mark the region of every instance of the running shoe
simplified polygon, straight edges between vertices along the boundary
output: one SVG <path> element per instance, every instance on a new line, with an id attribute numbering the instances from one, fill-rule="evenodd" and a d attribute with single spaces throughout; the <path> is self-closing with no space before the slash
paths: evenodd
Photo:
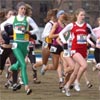
<path id="1" fill-rule="evenodd" d="M 90 88 L 93 86 L 90 82 L 88 84 L 87 82 L 87 87 Z"/>
<path id="2" fill-rule="evenodd" d="M 71 96 L 70 92 L 68 91 L 70 90 L 65 88 L 65 95 L 69 97 L 70 96 Z"/>
<path id="3" fill-rule="evenodd" d="M 62 93 L 65 93 L 66 92 L 64 87 L 63 89 L 62 87 Z"/>
<path id="4" fill-rule="evenodd" d="M 14 85 L 13 83 L 13 91 L 15 91 L 21 89 L 21 84 L 19 84 L 15 83 Z"/>
<path id="5" fill-rule="evenodd" d="M 71 95 L 68 88 L 64 87 L 63 89 L 62 87 L 62 93 L 66 93 L 64 94 L 69 97 L 70 95 L 71 97 Z"/>
<path id="6" fill-rule="evenodd" d="M 36 84 L 40 84 L 41 82 L 41 81 L 37 79 L 33 79 L 33 83 Z"/>
<path id="7" fill-rule="evenodd" d="M 71 84 L 69 88 L 72 89 L 74 88 L 74 84 Z"/>
<path id="8" fill-rule="evenodd" d="M 99 62 L 96 66 L 97 69 L 100 70 L 100 64 Z"/>
<path id="9" fill-rule="evenodd" d="M 79 83 L 74 83 L 74 88 L 78 93 L 80 91 L 80 87 Z"/>
<path id="10" fill-rule="evenodd" d="M 28 89 L 26 92 L 28 96 L 29 95 L 32 93 L 32 89 Z"/>
<path id="11" fill-rule="evenodd" d="M 8 80 L 6 84 L 5 82 L 5 88 L 11 88 L 13 86 L 13 82 L 10 80 Z"/>
<path id="12" fill-rule="evenodd" d="M 46 71 L 45 70 L 46 66 L 44 64 L 41 69 L 41 75 L 44 75 Z"/>
<path id="13" fill-rule="evenodd" d="M 59 89 L 62 89 L 64 85 L 64 83 L 63 82 L 59 82 Z"/>

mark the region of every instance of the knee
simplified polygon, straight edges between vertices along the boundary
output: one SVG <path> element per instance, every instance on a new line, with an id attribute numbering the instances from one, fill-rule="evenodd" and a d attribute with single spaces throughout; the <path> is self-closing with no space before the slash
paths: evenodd
<path id="1" fill-rule="evenodd" d="M 71 71 L 74 71 L 74 66 L 71 66 Z"/>
<path id="2" fill-rule="evenodd" d="M 84 70 L 87 70 L 87 63 L 84 63 L 82 66 L 83 71 Z"/>

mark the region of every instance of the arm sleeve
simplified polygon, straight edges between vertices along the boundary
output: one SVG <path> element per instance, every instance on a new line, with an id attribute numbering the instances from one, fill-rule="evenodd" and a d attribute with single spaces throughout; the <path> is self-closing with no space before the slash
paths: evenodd
<path id="1" fill-rule="evenodd" d="M 49 34 L 52 28 L 52 24 L 48 22 L 45 26 L 45 27 L 42 34 L 42 38 L 44 38 L 48 36 L 49 36 Z"/>
<path id="2" fill-rule="evenodd" d="M 39 28 L 37 24 L 35 22 L 31 17 L 27 17 L 28 24 L 32 27 L 32 30 L 29 32 L 32 34 L 38 33 L 39 32 Z"/>
<path id="3" fill-rule="evenodd" d="M 92 28 L 89 24 L 87 24 L 87 28 L 91 29 L 90 30 L 90 31 L 89 35 L 90 33 L 92 37 L 95 41 L 96 40 L 96 36 Z"/>
<path id="4" fill-rule="evenodd" d="M 69 24 L 59 33 L 59 37 L 64 44 L 67 43 L 67 42 L 64 37 L 64 34 L 66 34 L 73 28 L 73 24 L 71 23 Z"/>
<path id="5" fill-rule="evenodd" d="M 92 45 L 94 45 L 96 40 L 96 36 L 93 30 L 92 31 L 92 27 L 88 24 L 87 23 L 87 27 L 89 31 L 87 32 L 89 33 L 87 37 L 87 42 Z"/>

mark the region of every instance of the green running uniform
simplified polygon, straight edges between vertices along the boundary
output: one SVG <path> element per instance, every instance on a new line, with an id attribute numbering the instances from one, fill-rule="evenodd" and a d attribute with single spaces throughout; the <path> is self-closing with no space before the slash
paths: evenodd
<path id="1" fill-rule="evenodd" d="M 23 33 L 14 32 L 14 38 L 13 49 L 12 47 L 15 57 L 17 58 L 17 62 L 11 66 L 11 70 L 18 70 L 20 67 L 23 83 L 24 81 L 24 85 L 27 85 L 28 83 L 28 78 L 26 68 L 25 58 L 28 52 L 28 50 L 27 50 L 29 42 L 27 41 L 29 41 L 28 38 L 29 38 L 28 34 L 26 34 L 22 32 Z M 21 21 L 19 21 L 18 22 L 17 17 L 15 17 L 13 25 L 15 31 L 16 30 L 20 30 L 18 31 L 24 30 L 28 30 L 28 26 L 29 26 L 26 19 L 28 17 L 23 17 L 25 18 Z"/>

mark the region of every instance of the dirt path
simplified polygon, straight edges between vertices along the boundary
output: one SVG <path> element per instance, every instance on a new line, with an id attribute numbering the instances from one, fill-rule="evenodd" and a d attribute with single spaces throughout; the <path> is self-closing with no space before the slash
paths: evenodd
<path id="1" fill-rule="evenodd" d="M 97 71 L 95 72 L 92 71 L 92 64 L 89 64 L 88 70 L 90 79 L 93 85 L 94 86 L 90 89 L 88 89 L 86 85 L 83 77 L 82 76 L 81 83 L 81 91 L 79 92 L 74 91 L 76 90 L 71 90 L 71 97 L 66 97 L 65 94 L 61 93 L 58 87 L 58 81 L 57 72 L 55 71 L 47 71 L 45 75 L 43 76 L 41 76 L 40 72 L 40 68 L 38 68 L 38 76 L 40 81 L 41 79 L 42 83 L 37 85 L 32 82 L 32 73 L 31 68 L 29 65 L 28 67 L 29 83 L 33 91 L 33 93 L 31 95 L 27 96 L 24 90 L 24 86 L 19 90 L 15 92 L 14 92 L 10 89 L 5 89 L 4 85 L 6 80 L 5 77 L 5 71 L 1 77 L 0 75 L 0 100 L 100 100 L 100 91 L 98 89 L 98 83 L 99 85 L 97 77 Z"/>

